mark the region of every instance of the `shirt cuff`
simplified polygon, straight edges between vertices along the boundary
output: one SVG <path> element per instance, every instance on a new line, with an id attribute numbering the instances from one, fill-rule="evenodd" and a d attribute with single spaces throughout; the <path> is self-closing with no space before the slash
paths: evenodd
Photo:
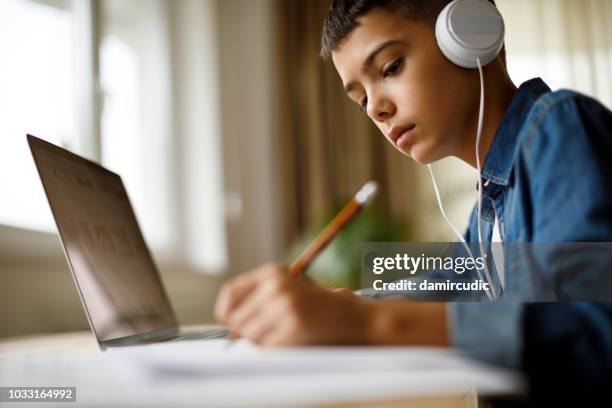
<path id="1" fill-rule="evenodd" d="M 521 329 L 524 304 L 499 301 L 495 303 L 476 302 L 447 302 L 447 311 L 450 337 L 450 343 L 461 352 L 470 357 L 499 365 L 520 369 L 523 345 Z"/>

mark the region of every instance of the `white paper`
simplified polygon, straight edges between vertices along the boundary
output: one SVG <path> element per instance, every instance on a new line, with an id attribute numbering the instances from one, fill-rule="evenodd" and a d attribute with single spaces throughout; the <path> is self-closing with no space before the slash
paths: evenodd
<path id="1" fill-rule="evenodd" d="M 263 407 L 328 404 L 442 395 L 463 395 L 474 389 L 481 395 L 494 394 L 511 394 L 523 391 L 523 379 L 518 373 L 486 366 L 463 358 L 450 349 L 418 347 L 340 347 L 265 349 L 259 348 L 244 340 L 238 340 L 228 346 L 228 340 L 208 340 L 204 341 L 187 341 L 121 348 L 73 357 L 50 357 L 30 356 L 0 360 L 0 386 L 45 385 L 77 386 L 77 406 L 170 406 Z M 74 408 L 74 402 L 65 404 Z"/>

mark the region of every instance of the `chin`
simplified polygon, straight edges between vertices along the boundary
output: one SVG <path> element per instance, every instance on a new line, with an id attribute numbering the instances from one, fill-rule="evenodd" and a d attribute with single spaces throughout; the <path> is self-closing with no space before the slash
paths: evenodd
<path id="1" fill-rule="evenodd" d="M 432 163 L 436 161 L 436 160 L 431 159 L 427 158 L 422 158 L 418 156 L 414 156 L 414 157 L 411 156 L 415 162 L 421 165 L 427 165 Z"/>
<path id="2" fill-rule="evenodd" d="M 413 145 L 409 147 L 406 151 L 402 150 L 402 153 L 413 159 L 417 163 L 422 165 L 426 165 L 431 163 L 437 160 L 437 159 L 433 157 L 432 152 L 427 149 L 423 149 L 422 146 L 417 145 Z"/>

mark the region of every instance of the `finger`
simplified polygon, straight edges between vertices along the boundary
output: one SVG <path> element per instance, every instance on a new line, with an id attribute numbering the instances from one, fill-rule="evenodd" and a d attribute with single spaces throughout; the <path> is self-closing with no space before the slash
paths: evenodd
<path id="1" fill-rule="evenodd" d="M 247 298 L 242 303 L 238 305 L 231 311 L 227 317 L 228 326 L 239 328 L 249 320 L 251 320 L 256 313 L 258 313 L 259 309 L 269 303 L 277 294 L 282 293 L 284 282 L 276 279 L 275 280 L 263 282 L 259 282 L 257 288 L 250 292 Z"/>
<path id="2" fill-rule="evenodd" d="M 267 275 L 274 274 L 274 270 L 278 268 L 276 265 L 266 265 L 255 270 L 246 273 L 231 280 L 223 285 L 217 299 L 215 307 L 215 318 L 221 322 L 225 322 L 231 310 L 238 306 L 245 298 L 256 286 L 257 282 Z"/>
<path id="3" fill-rule="evenodd" d="M 237 282 L 231 281 L 223 285 L 217 297 L 215 304 L 214 316 L 216 320 L 224 324 L 227 318 L 227 317 L 231 312 L 241 301 L 245 297 L 254 289 L 254 285 L 249 285 L 237 284 Z"/>
<path id="4" fill-rule="evenodd" d="M 345 295 L 354 295 L 354 293 L 348 289 L 346 288 L 334 288 L 331 290 L 335 293 Z"/>
<path id="5" fill-rule="evenodd" d="M 272 329 L 262 333 L 258 340 L 257 344 L 262 346 L 271 348 L 276 347 L 285 346 L 293 344 L 297 344 L 297 340 L 293 334 L 293 324 L 291 319 L 285 318 L 276 321 Z"/>
<path id="6" fill-rule="evenodd" d="M 240 334 L 244 337 L 252 341 L 257 344 L 260 344 L 265 337 L 277 330 L 285 312 L 282 302 L 277 301 L 265 308 L 258 309 L 258 313 L 252 315 L 250 320 L 247 320 L 240 328 Z"/>

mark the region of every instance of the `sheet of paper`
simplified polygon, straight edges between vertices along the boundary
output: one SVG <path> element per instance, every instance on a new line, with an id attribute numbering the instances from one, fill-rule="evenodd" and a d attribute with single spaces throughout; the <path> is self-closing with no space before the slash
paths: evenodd
<path id="1" fill-rule="evenodd" d="M 257 406 L 265 407 L 326 404 L 435 395 L 462 395 L 474 389 L 480 394 L 504 394 L 521 392 L 524 382 L 518 373 L 495 368 L 470 361 L 449 350 L 433 348 L 401 347 L 395 348 L 361 347 L 292 348 L 269 350 L 259 348 L 241 339 L 229 345 L 226 340 L 176 342 L 124 348 L 73 357 L 46 357 L 34 356 L 0 360 L 0 386 L 30 384 L 76 386 L 79 406 L 176 406 L 179 401 L 186 406 L 244 407 Z"/>

